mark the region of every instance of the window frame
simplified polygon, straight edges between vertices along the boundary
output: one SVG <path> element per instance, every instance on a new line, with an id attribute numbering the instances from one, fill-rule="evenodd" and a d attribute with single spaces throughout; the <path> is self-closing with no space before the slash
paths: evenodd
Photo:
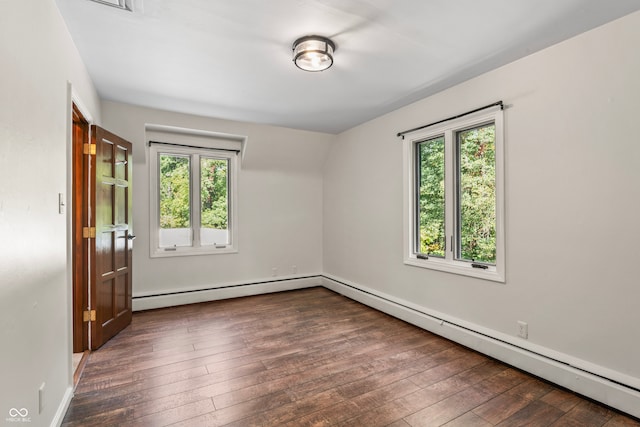
<path id="1" fill-rule="evenodd" d="M 504 119 L 502 109 L 494 108 L 426 128 L 405 134 L 403 139 L 404 205 L 404 248 L 403 252 L 404 262 L 407 265 L 505 283 L 505 238 L 504 215 Z M 495 123 L 495 156 L 496 238 L 496 264 L 492 265 L 456 259 L 456 252 L 455 248 L 460 240 L 458 225 L 459 212 L 457 191 L 459 167 L 457 158 L 457 134 L 462 131 L 488 124 Z M 445 161 L 445 258 L 432 256 L 425 259 L 424 254 L 419 254 L 419 217 L 417 195 L 420 167 L 417 161 L 418 144 L 444 135 L 445 143 L 444 151 Z M 484 266 L 480 268 L 473 267 L 472 264 Z"/>
<path id="2" fill-rule="evenodd" d="M 238 151 L 230 150 L 189 146 L 177 144 L 157 144 L 149 143 L 150 199 L 150 258 L 201 255 L 238 253 L 238 220 L 237 198 Z M 159 167 L 161 154 L 189 156 L 190 160 L 190 224 L 192 239 L 192 246 L 178 246 L 171 248 L 160 247 L 160 211 L 159 207 L 160 199 L 160 172 Z M 200 158 L 209 158 L 224 159 L 228 161 L 227 193 L 228 203 L 227 225 L 229 236 L 229 243 L 225 245 L 209 245 L 201 246 L 200 241 L 200 162 Z"/>

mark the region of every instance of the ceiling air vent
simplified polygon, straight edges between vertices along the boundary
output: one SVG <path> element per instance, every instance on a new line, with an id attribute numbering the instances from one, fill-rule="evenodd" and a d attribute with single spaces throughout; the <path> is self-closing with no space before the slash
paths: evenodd
<path id="1" fill-rule="evenodd" d="M 129 11 L 133 11 L 133 0 L 90 0 L 98 3 L 115 7 L 121 9 Z"/>

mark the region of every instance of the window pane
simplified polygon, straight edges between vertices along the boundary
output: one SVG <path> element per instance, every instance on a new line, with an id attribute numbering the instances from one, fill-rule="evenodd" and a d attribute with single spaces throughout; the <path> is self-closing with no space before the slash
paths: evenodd
<path id="1" fill-rule="evenodd" d="M 190 189 L 190 158 L 186 156 L 167 154 L 160 154 L 160 175 L 159 179 L 160 193 L 159 207 L 160 215 L 160 247 L 191 246 L 192 242 L 191 234 Z"/>
<path id="2" fill-rule="evenodd" d="M 201 245 L 226 245 L 230 243 L 228 221 L 228 173 L 229 167 L 227 159 L 221 159 L 201 157 L 200 161 L 201 183 L 201 230 Z"/>
<path id="3" fill-rule="evenodd" d="M 417 252 L 443 258 L 445 254 L 445 199 L 444 190 L 445 168 L 445 157 L 444 152 L 445 142 L 444 135 L 433 139 L 420 142 L 417 146 L 418 166 L 417 210 L 418 232 L 417 241 L 419 242 Z"/>
<path id="4" fill-rule="evenodd" d="M 472 260 L 495 265 L 496 257 L 496 220 L 495 157 L 495 124 L 491 124 L 462 131 L 457 133 L 457 145 L 459 178 L 458 187 L 458 248 L 457 259 Z"/>

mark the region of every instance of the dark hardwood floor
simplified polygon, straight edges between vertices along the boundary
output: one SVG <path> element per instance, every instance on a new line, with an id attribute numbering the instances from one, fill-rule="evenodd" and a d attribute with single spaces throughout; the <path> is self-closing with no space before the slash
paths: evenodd
<path id="1" fill-rule="evenodd" d="M 322 288 L 309 289 L 134 313 L 133 324 L 90 356 L 64 421 L 63 426 L 354 426 L 522 426 L 640 426 L 637 421 L 442 338 L 393 318 Z"/>

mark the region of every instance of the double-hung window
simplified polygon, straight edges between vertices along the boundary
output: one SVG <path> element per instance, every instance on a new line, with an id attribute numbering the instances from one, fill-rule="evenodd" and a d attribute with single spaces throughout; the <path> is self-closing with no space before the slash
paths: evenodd
<path id="1" fill-rule="evenodd" d="M 224 253 L 237 252 L 237 185 L 238 153 L 232 150 L 224 150 L 167 143 L 159 143 L 151 141 L 149 146 L 151 202 L 151 257 Z"/>
<path id="2" fill-rule="evenodd" d="M 503 194 L 504 190 L 503 149 L 503 114 L 501 109 L 449 121 L 404 135 L 405 213 L 405 242 L 404 258 L 406 264 L 498 281 L 504 281 L 504 224 Z"/>

